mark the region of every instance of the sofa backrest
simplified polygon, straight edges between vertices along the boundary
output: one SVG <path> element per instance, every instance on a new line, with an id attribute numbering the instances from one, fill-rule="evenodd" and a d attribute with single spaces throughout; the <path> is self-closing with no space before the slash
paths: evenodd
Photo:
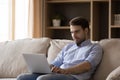
<path id="1" fill-rule="evenodd" d="M 70 40 L 66 40 L 64 39 L 62 40 L 58 39 L 54 39 L 50 41 L 50 46 L 48 50 L 48 58 L 47 59 L 50 64 L 56 57 L 64 46 L 74 41 Z"/>
<path id="2" fill-rule="evenodd" d="M 45 53 L 46 55 L 50 41 L 50 39 L 48 38 L 41 38 L 39 39 L 24 39 L 12 41 L 1 42 L 0 45 L 0 78 L 7 78 L 16 77 L 21 73 L 23 73 L 28 72 L 26 64 L 22 56 L 22 53 Z"/>
<path id="3" fill-rule="evenodd" d="M 28 72 L 27 67 L 22 56 L 22 53 L 26 52 L 35 53 L 48 53 L 47 56 L 48 62 L 51 63 L 63 47 L 69 43 L 74 42 L 71 40 L 60 40 L 54 39 L 54 40 L 47 38 L 42 38 L 38 39 L 23 39 L 14 41 L 10 41 L 2 42 L 0 44 L 0 78 L 5 78 L 16 77 L 21 73 Z M 105 39 L 107 40 L 102 40 L 98 43 L 103 47 L 104 53 L 103 58 L 100 65 L 97 70 L 94 76 L 94 79 L 97 80 L 105 80 L 110 72 L 120 65 L 119 61 L 120 57 L 120 40 L 118 39 Z"/>
<path id="4" fill-rule="evenodd" d="M 102 40 L 98 43 L 102 46 L 104 52 L 102 61 L 101 62 L 101 63 L 96 71 L 95 75 L 94 76 L 94 80 L 106 80 L 106 79 L 110 72 L 119 66 L 120 66 L 120 61 L 119 63 L 120 57 L 120 39 L 104 39 L 106 40 Z"/>

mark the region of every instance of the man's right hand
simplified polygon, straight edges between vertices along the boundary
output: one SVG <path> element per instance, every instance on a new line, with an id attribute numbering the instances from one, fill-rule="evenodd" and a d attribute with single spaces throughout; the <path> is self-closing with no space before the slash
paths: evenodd
<path id="1" fill-rule="evenodd" d="M 52 72 L 59 73 L 60 69 L 59 67 L 53 66 L 51 69 Z"/>
<path id="2" fill-rule="evenodd" d="M 59 68 L 60 67 L 53 66 L 55 67 L 52 67 L 51 71 L 55 73 L 66 74 L 70 74 L 67 70 Z"/>

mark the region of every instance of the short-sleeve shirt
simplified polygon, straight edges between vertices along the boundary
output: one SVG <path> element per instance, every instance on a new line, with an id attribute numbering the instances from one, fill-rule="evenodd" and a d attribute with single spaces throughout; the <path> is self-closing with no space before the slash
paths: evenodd
<path id="1" fill-rule="evenodd" d="M 103 54 L 102 49 L 102 48 L 99 44 L 93 43 L 95 44 L 91 43 L 91 41 L 89 40 L 87 40 L 83 42 L 79 45 L 79 46 L 75 44 L 77 43 L 71 43 L 64 47 L 55 59 L 51 64 L 52 64 L 63 69 L 65 69 L 81 63 L 81 62 L 88 61 L 91 65 L 92 68 L 87 72 L 79 74 L 73 75 L 71 75 L 75 77 L 79 80 L 83 79 L 89 79 L 96 68 L 96 67 L 100 62 L 102 58 L 102 52 Z"/>

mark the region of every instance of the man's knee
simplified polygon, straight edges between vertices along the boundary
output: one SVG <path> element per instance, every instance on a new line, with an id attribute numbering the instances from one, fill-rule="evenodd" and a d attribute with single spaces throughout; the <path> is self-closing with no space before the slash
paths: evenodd
<path id="1" fill-rule="evenodd" d="M 47 75 L 42 75 L 38 77 L 37 80 L 48 80 Z"/>
<path id="2" fill-rule="evenodd" d="M 40 74 L 20 74 L 17 78 L 17 80 L 36 80 L 39 75 Z"/>
<path id="3" fill-rule="evenodd" d="M 45 74 L 47 75 L 42 75 L 37 78 L 37 80 L 55 80 L 52 74 Z"/>
<path id="4" fill-rule="evenodd" d="M 19 74 L 21 75 L 17 76 L 17 80 L 25 80 L 25 75 L 23 74 Z"/>

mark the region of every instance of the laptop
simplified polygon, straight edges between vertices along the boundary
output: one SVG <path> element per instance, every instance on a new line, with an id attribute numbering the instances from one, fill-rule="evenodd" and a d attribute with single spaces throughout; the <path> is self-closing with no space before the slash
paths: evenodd
<path id="1" fill-rule="evenodd" d="M 44 54 L 32 54 L 24 53 L 23 56 L 26 63 L 28 67 L 28 70 L 32 73 L 51 73 L 51 71 L 49 65 L 47 61 L 46 55 Z"/>

